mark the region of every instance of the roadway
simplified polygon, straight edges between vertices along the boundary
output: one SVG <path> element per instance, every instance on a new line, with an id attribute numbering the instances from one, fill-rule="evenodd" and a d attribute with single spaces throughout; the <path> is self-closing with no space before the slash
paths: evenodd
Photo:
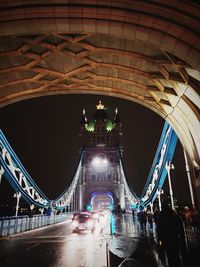
<path id="1" fill-rule="evenodd" d="M 146 267 L 166 267 L 167 263 L 161 262 L 158 253 L 156 245 L 156 239 L 154 231 L 148 230 L 144 232 L 139 229 L 138 223 L 134 221 L 132 215 L 124 215 L 120 217 L 115 217 L 114 235 L 111 236 L 110 225 L 106 219 L 97 224 L 96 229 L 94 233 L 88 232 L 74 233 L 71 220 L 65 222 L 17 235 L 0 241 L 0 266 L 3 267 L 63 267 L 109 267 L 107 264 L 107 246 L 109 249 L 110 267 L 118 266 L 122 262 L 124 258 L 132 258 L 131 265 L 121 265 L 123 266 Z M 197 265 L 191 265 L 192 267 Z"/>
<path id="2" fill-rule="evenodd" d="M 72 221 L 67 221 L 56 225 L 50 226 L 21 234 L 19 234 L 8 239 L 0 241 L 0 267 L 9 266 L 9 267 L 20 266 L 24 266 L 43 267 L 47 266 L 56 267 L 67 267 L 65 266 L 74 267 L 81 267 L 85 266 L 90 267 L 106 267 L 106 244 L 107 236 L 104 230 L 98 226 L 94 233 L 87 232 L 77 233 L 73 233 Z"/>

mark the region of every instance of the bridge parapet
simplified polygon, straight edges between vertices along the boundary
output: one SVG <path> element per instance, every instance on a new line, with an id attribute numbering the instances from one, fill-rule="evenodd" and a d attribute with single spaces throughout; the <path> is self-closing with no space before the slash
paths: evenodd
<path id="1" fill-rule="evenodd" d="M 28 216 L 10 217 L 1 218 L 0 221 L 0 236 L 4 237 L 9 236 L 28 231 L 40 228 L 46 226 L 62 222 L 67 220 L 71 220 L 72 214 L 70 213 L 65 213 L 57 215 L 52 214 L 51 216 L 43 215 L 37 215 L 30 218 Z"/>

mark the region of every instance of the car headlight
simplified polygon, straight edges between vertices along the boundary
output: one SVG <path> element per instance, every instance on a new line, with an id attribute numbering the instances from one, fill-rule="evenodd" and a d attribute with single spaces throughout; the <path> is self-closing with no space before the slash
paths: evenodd
<path id="1" fill-rule="evenodd" d="M 78 225 L 78 221 L 74 220 L 72 223 L 73 227 L 77 227 Z"/>

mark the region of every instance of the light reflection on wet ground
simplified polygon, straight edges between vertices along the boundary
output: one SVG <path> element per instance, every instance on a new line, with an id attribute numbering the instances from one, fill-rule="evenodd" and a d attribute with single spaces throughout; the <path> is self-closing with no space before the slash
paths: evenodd
<path id="1" fill-rule="evenodd" d="M 111 252 L 111 256 L 116 255 L 122 259 L 128 258 L 132 258 L 132 261 L 129 266 L 139 267 L 142 266 L 162 267 L 167 266 L 167 263 L 162 263 L 159 257 L 156 244 L 155 226 L 152 231 L 147 225 L 146 230 L 141 230 L 137 221 L 130 215 L 122 215 L 115 218 L 115 229 L 116 233 L 113 237 L 109 239 L 109 249 Z"/>
<path id="2" fill-rule="evenodd" d="M 1 267 L 11 267 L 15 266 L 26 267 L 86 267 L 107 267 L 107 256 L 117 255 L 119 264 L 110 267 L 118 266 L 122 262 L 124 258 L 131 258 L 132 260 L 129 265 L 122 265 L 121 267 L 129 266 L 138 267 L 167 267 L 167 262 L 161 262 L 156 243 L 155 228 L 152 230 L 147 227 L 145 231 L 140 229 L 138 222 L 132 217 L 132 213 L 117 217 L 117 215 L 114 220 L 115 224 L 115 234 L 112 236 L 109 217 L 101 218 L 100 222 L 98 222 L 94 233 L 89 232 L 73 233 L 72 222 L 67 222 L 28 233 L 21 234 L 8 240 L 2 240 L 0 243 L 0 263 Z M 189 267 L 196 267 L 196 264 Z"/>

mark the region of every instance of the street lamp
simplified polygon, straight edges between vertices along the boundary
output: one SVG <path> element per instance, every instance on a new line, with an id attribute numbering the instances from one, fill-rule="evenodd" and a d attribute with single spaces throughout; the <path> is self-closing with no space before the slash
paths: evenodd
<path id="1" fill-rule="evenodd" d="M 190 192 L 190 194 L 192 205 L 195 205 L 194 199 L 194 195 L 193 192 L 191 179 L 190 172 L 190 168 L 188 162 L 187 155 L 184 149 L 184 153 L 185 163 L 186 171 L 188 179 L 189 188 Z"/>
<path id="2" fill-rule="evenodd" d="M 1 182 L 4 171 L 3 167 L 1 165 L 0 170 L 0 185 L 1 183 Z"/>
<path id="3" fill-rule="evenodd" d="M 173 169 L 174 169 L 174 165 L 169 161 L 167 161 L 166 164 L 166 168 L 168 175 L 169 190 L 171 202 L 171 206 L 174 211 L 174 204 L 173 197 L 173 193 L 171 181 L 170 170 Z"/>
<path id="4" fill-rule="evenodd" d="M 159 210 L 160 212 L 162 210 L 161 201 L 161 194 L 165 193 L 164 192 L 160 187 L 159 189 L 157 189 L 158 202 Z"/>
<path id="5" fill-rule="evenodd" d="M 39 210 L 41 214 L 42 216 L 44 212 L 44 208 L 40 208 Z"/>
<path id="6" fill-rule="evenodd" d="M 19 216 L 18 215 L 19 203 L 21 197 L 21 193 L 20 192 L 16 192 L 15 194 L 14 192 L 14 198 L 17 198 L 16 208 L 15 217 Z"/>

